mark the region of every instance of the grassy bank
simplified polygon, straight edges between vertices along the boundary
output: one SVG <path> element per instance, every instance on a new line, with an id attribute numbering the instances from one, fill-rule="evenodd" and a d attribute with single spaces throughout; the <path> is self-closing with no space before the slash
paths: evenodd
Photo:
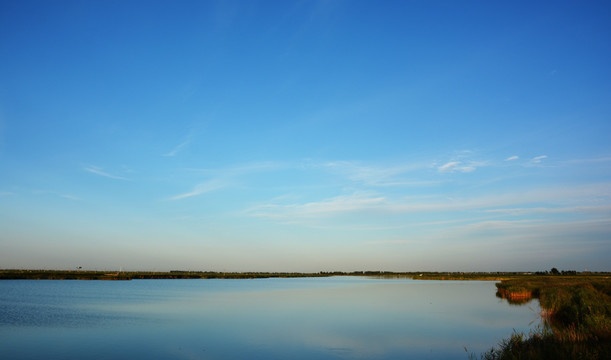
<path id="1" fill-rule="evenodd" d="M 506 280 L 497 284 L 498 296 L 506 298 L 511 302 L 522 302 L 530 298 L 538 298 L 542 309 L 542 316 L 545 326 L 540 330 L 527 335 L 518 333 L 514 334 L 489 352 L 482 354 L 481 358 L 487 360 L 524 359 L 611 359 L 611 280 L 608 275 L 601 274 L 597 276 L 585 274 L 570 276 L 543 276 Z"/>

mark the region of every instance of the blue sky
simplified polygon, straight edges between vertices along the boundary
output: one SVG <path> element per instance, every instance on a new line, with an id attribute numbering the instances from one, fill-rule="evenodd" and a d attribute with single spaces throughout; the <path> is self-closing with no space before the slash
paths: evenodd
<path id="1" fill-rule="evenodd" d="M 370 1 L 35 1 L 0 1 L 0 268 L 69 268 L 156 270 L 276 271 L 385 270 L 482 271 L 566 269 L 611 271 L 611 6 L 609 2 Z"/>

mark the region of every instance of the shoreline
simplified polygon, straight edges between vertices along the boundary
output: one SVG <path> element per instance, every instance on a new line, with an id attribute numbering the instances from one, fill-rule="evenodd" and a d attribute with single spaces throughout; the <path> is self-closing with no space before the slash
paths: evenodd
<path id="1" fill-rule="evenodd" d="M 500 281 L 543 279 L 549 276 L 525 272 L 400 272 L 380 271 L 328 272 L 322 271 L 314 273 L 288 272 L 229 272 L 207 271 L 189 271 L 175 270 L 166 272 L 148 271 L 130 271 L 66 270 L 30 270 L 4 269 L 0 272 L 0 280 L 122 280 L 145 279 L 240 279 L 324 277 L 337 276 L 360 276 L 384 278 L 410 278 L 416 280 L 426 280 Z M 596 273 L 587 272 L 568 275 L 553 275 L 554 278 L 580 279 L 589 278 L 609 278 L 611 274 L 606 272 Z M 524 289 L 517 291 L 500 288 L 510 300 L 537 297 L 531 291 Z"/>

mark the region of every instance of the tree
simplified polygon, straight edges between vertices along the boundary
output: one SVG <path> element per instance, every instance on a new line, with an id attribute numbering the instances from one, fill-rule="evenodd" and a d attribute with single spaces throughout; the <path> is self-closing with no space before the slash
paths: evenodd
<path id="1" fill-rule="evenodd" d="M 560 273 L 557 268 L 556 269 L 555 267 L 551 269 L 551 274 L 554 275 L 559 275 Z"/>

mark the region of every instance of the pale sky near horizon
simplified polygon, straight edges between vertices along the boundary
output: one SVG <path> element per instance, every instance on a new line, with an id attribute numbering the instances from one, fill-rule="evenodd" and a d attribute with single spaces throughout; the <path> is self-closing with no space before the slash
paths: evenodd
<path id="1" fill-rule="evenodd" d="M 4 0 L 0 2 L 0 268 L 23 268 L 251 271 L 511 271 L 551 269 L 611 271 L 611 3 L 605 1 L 58 1 Z"/>

